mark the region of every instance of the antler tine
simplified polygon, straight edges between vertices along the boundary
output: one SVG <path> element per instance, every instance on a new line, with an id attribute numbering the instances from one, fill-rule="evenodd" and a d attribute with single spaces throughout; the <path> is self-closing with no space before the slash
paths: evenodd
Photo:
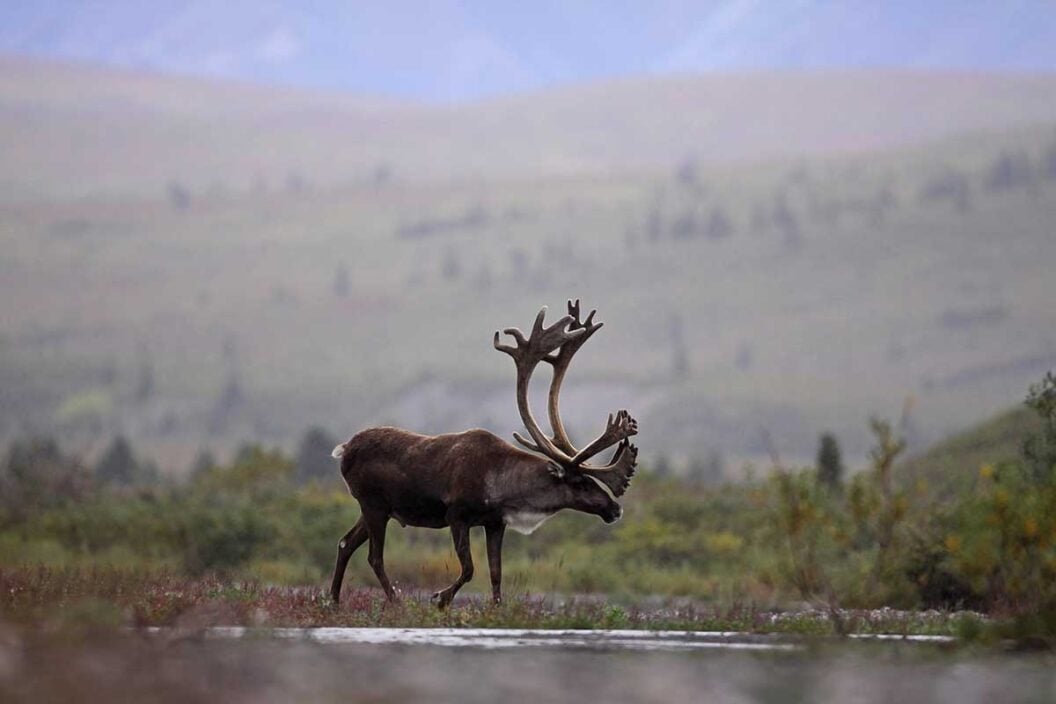
<path id="1" fill-rule="evenodd" d="M 553 357 L 552 353 L 567 343 L 579 339 L 588 333 L 586 329 L 569 329 L 573 317 L 566 315 L 550 326 L 544 327 L 543 322 L 548 307 L 544 306 L 537 315 L 530 334 L 526 339 L 520 328 L 512 327 L 504 329 L 503 333 L 515 338 L 516 346 L 507 345 L 500 343 L 500 332 L 495 332 L 493 346 L 497 349 L 511 355 L 519 363 L 534 365 L 543 360 L 550 361 Z"/>
<path id="2" fill-rule="evenodd" d="M 592 309 L 585 321 L 580 322 L 580 298 L 573 301 L 570 298 L 567 302 L 568 313 L 572 320 L 570 325 L 570 329 L 589 328 L 593 327 L 593 318 L 597 311 L 596 309 Z M 595 329 L 600 328 L 604 323 L 598 323 Z"/>
<path id="3" fill-rule="evenodd" d="M 609 465 L 598 467 L 587 465 L 580 465 L 579 471 L 601 482 L 617 497 L 621 496 L 626 490 L 635 472 L 637 464 L 638 448 L 625 439 L 618 446 Z"/>
<path id="4" fill-rule="evenodd" d="M 517 355 L 517 347 L 503 344 L 500 341 L 500 331 L 495 331 L 494 336 L 493 345 L 495 349 L 504 352 L 508 354 L 516 359 Z M 504 332 L 513 336 L 518 340 L 519 345 L 525 345 L 523 335 L 518 328 L 507 328 Z"/>
<path id="5" fill-rule="evenodd" d="M 517 442 L 526 448 L 533 451 L 542 453 L 543 451 L 537 444 L 524 437 L 519 433 L 515 431 L 512 435 Z"/>
<path id="6" fill-rule="evenodd" d="M 627 410 L 620 410 L 615 415 L 609 414 L 605 430 L 600 436 L 584 448 L 576 453 L 573 459 L 573 464 L 580 464 L 607 448 L 632 436 L 636 435 L 638 431 L 637 421 L 631 416 Z"/>

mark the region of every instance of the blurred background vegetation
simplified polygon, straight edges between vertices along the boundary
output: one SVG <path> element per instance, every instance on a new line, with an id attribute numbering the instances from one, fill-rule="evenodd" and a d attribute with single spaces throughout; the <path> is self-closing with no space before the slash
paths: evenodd
<path id="1" fill-rule="evenodd" d="M 625 518 L 612 528 L 583 514 L 564 513 L 528 538 L 511 533 L 504 562 L 506 593 L 602 593 L 625 600 L 662 594 L 718 604 L 746 603 L 780 608 L 805 603 L 833 610 L 878 607 L 970 609 L 1001 615 L 1031 614 L 1056 606 L 1056 377 L 1050 373 L 1031 388 L 1022 422 L 1008 435 L 1008 416 L 996 419 L 904 464 L 904 425 L 873 419 L 871 466 L 850 476 L 842 470 L 838 444 L 830 434 L 820 437 L 817 466 L 789 469 L 776 458 L 770 476 L 731 484 L 705 463 L 683 476 L 673 476 L 657 464 L 645 467 L 627 497 Z M 46 439 L 13 444 L 0 470 L 0 565 L 40 564 L 58 567 L 116 566 L 141 571 L 259 581 L 268 584 L 323 585 L 329 577 L 337 539 L 357 519 L 357 507 L 339 485 L 329 452 L 334 440 L 316 427 L 305 432 L 297 456 L 245 445 L 230 463 L 218 464 L 203 454 L 188 479 L 163 479 L 119 437 L 94 467 L 85 467 Z M 410 592 L 432 589 L 454 578 L 458 567 L 446 532 L 409 528 L 391 532 L 386 566 L 401 588 Z M 375 586 L 363 552 L 350 565 L 351 585 Z M 482 536 L 475 534 L 474 558 L 483 564 Z M 972 473 L 948 473 L 950 464 L 973 467 Z M 485 591 L 486 580 L 479 579 L 468 588 Z"/>

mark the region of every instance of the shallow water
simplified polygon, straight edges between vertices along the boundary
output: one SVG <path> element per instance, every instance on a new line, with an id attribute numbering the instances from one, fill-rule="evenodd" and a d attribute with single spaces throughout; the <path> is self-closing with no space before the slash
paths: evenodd
<path id="1" fill-rule="evenodd" d="M 228 639 L 264 635 L 273 637 L 299 639 L 320 643 L 338 644 L 412 645 L 494 649 L 541 647 L 570 649 L 657 651 L 717 650 L 744 651 L 791 651 L 805 649 L 802 639 L 782 635 L 716 631 L 653 631 L 622 629 L 588 630 L 409 628 L 280 628 L 257 631 L 241 627 L 212 627 L 205 632 L 206 637 Z M 890 640 L 910 644 L 946 644 L 955 641 L 952 637 L 936 636 L 855 635 L 855 640 Z"/>
<path id="2" fill-rule="evenodd" d="M 1056 664 L 1051 657 L 974 653 L 931 642 L 830 640 L 810 641 L 773 636 L 718 632 L 553 631 L 462 629 L 274 629 L 213 628 L 195 632 L 165 630 L 137 631 L 96 641 L 10 640 L 0 650 L 0 701 L 204 701 L 467 702 L 472 703 L 621 702 L 958 702 L 1056 702 Z"/>

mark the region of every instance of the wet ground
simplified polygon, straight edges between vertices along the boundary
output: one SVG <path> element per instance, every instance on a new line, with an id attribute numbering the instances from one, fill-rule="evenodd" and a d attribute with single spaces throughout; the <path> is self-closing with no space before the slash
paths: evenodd
<path id="1" fill-rule="evenodd" d="M 524 702 L 811 702 L 1056 702 L 1056 664 L 1049 656 L 971 652 L 934 641 L 815 641 L 725 633 L 675 633 L 420 629 L 279 629 L 272 632 L 217 628 L 195 633 L 157 631 L 58 643 L 8 635 L 0 643 L 0 701 L 80 700 L 173 701 L 498 702 L 502 704 Z"/>

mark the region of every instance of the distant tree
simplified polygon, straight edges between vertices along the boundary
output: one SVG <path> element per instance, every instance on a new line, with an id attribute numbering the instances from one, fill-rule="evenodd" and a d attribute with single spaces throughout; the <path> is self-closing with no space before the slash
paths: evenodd
<path id="1" fill-rule="evenodd" d="M 685 341 L 683 320 L 680 315 L 676 314 L 671 317 L 669 324 L 669 337 L 672 353 L 672 376 L 677 379 L 688 377 L 690 373 L 690 365 L 688 349 Z"/>
<path id="2" fill-rule="evenodd" d="M 111 386 L 117 381 L 118 373 L 117 365 L 113 360 L 109 360 L 102 364 L 99 369 L 99 383 L 104 386 Z"/>
<path id="3" fill-rule="evenodd" d="M 837 440 L 833 434 L 825 432 L 820 436 L 817 457 L 817 476 L 820 483 L 832 489 L 838 489 L 842 486 L 844 471 L 840 449 Z"/>
<path id="4" fill-rule="evenodd" d="M 224 363 L 229 367 L 235 366 L 237 362 L 237 345 L 234 336 L 229 333 L 225 335 L 221 344 L 221 353 Z"/>
<path id="5" fill-rule="evenodd" d="M 741 342 L 736 351 L 734 363 L 737 369 L 741 371 L 746 371 L 750 370 L 753 364 L 754 358 L 753 350 L 750 344 L 746 342 Z"/>
<path id="6" fill-rule="evenodd" d="M 671 474 L 671 468 L 670 463 L 666 455 L 661 454 L 654 460 L 652 473 L 659 478 L 668 478 Z"/>
<path id="7" fill-rule="evenodd" d="M 1034 480 L 1039 483 L 1051 482 L 1056 475 L 1056 376 L 1050 370 L 1038 383 L 1030 385 L 1028 395 L 1025 401 L 1026 405 L 1036 413 L 1042 424 L 1041 432 L 1030 436 L 1024 443 L 1023 453 L 1030 471 Z"/>
<path id="8" fill-rule="evenodd" d="M 695 187 L 699 185 L 699 172 L 697 160 L 693 156 L 688 156 L 680 162 L 675 171 L 675 177 L 677 182 L 681 185 L 687 187 Z"/>
<path id="9" fill-rule="evenodd" d="M 690 463 L 687 475 L 687 479 L 693 484 L 702 486 L 719 484 L 723 481 L 725 474 L 725 461 L 720 451 L 714 449 L 705 458 L 695 457 Z"/>
<path id="10" fill-rule="evenodd" d="M 392 179 L 392 171 L 389 165 L 383 163 L 377 165 L 373 170 L 371 176 L 371 181 L 374 187 L 379 189 L 389 184 Z"/>
<path id="11" fill-rule="evenodd" d="M 285 189 L 289 194 L 298 195 L 307 191 L 307 186 L 306 182 L 299 172 L 292 170 L 286 174 Z"/>
<path id="12" fill-rule="evenodd" d="M 725 239 L 733 234 L 733 224 L 726 212 L 720 207 L 716 207 L 711 214 L 705 229 L 707 237 L 714 240 Z"/>
<path id="13" fill-rule="evenodd" d="M 338 441 L 324 429 L 314 425 L 306 431 L 302 437 L 298 446 L 295 477 L 298 483 L 304 483 L 315 480 L 332 480 L 337 477 L 336 463 L 332 456 L 332 452 Z"/>
<path id="14" fill-rule="evenodd" d="M 1056 143 L 1053 143 L 1048 149 L 1043 157 L 1042 170 L 1044 177 L 1050 180 L 1056 180 Z"/>
<path id="15" fill-rule="evenodd" d="M 696 237 L 700 232 L 700 228 L 697 221 L 697 216 L 694 208 L 687 208 L 673 219 L 670 224 L 668 229 L 670 234 L 673 239 L 691 239 Z"/>
<path id="16" fill-rule="evenodd" d="M 638 242 L 639 234 L 638 236 L 637 228 L 633 225 L 629 225 L 625 228 L 623 239 L 626 250 L 632 252 L 636 249 Z"/>
<path id="17" fill-rule="evenodd" d="M 140 467 L 136 460 L 129 442 L 125 437 L 120 435 L 114 438 L 96 465 L 95 472 L 96 477 L 102 484 L 122 486 L 128 486 L 137 482 L 140 478 Z"/>
<path id="18" fill-rule="evenodd" d="M 350 277 L 347 265 L 343 262 L 339 262 L 334 277 L 332 286 L 334 295 L 339 298 L 347 298 L 350 291 Z"/>
<path id="19" fill-rule="evenodd" d="M 488 209 L 483 203 L 477 202 L 468 205 L 460 221 L 458 221 L 458 225 L 466 229 L 478 229 L 487 225 L 491 222 L 492 218 L 491 214 Z"/>
<path id="20" fill-rule="evenodd" d="M 870 224 L 874 226 L 882 225 L 886 217 L 888 211 L 894 208 L 896 204 L 894 192 L 889 184 L 886 184 L 878 189 L 871 199 L 868 199 L 865 205 L 868 219 Z"/>
<path id="21" fill-rule="evenodd" d="M 269 452 L 259 444 L 251 442 L 243 442 L 236 450 L 232 464 L 234 466 L 251 464 L 260 457 Z"/>
<path id="22" fill-rule="evenodd" d="M 783 245 L 786 251 L 791 252 L 798 251 L 802 246 L 802 235 L 798 219 L 789 205 L 786 195 L 782 193 L 776 197 L 771 217 L 772 222 L 783 238 Z"/>
<path id="23" fill-rule="evenodd" d="M 646 237 L 650 241 L 655 242 L 661 240 L 663 233 L 663 216 L 662 199 L 658 194 L 654 199 L 648 211 L 645 226 Z"/>
<path id="24" fill-rule="evenodd" d="M 153 396 L 155 387 L 153 368 L 149 361 L 141 364 L 138 372 L 134 394 L 135 400 L 139 403 L 145 402 Z"/>
<path id="25" fill-rule="evenodd" d="M 179 414 L 172 408 L 167 408 L 162 414 L 157 423 L 157 432 L 162 436 L 171 436 L 178 430 L 181 424 L 181 420 Z"/>
<path id="26" fill-rule="evenodd" d="M 752 204 L 750 219 L 750 228 L 753 233 L 759 234 L 765 232 L 770 224 L 770 218 L 768 210 L 763 203 L 757 202 Z"/>
<path id="27" fill-rule="evenodd" d="M 63 454 L 55 440 L 50 438 L 36 438 L 27 440 L 17 440 L 12 443 L 0 467 L 0 525 L 7 521 L 19 521 L 31 515 L 38 510 L 81 498 L 92 489 L 91 473 L 79 462 Z"/>
<path id="28" fill-rule="evenodd" d="M 139 358 L 139 365 L 133 394 L 134 400 L 138 403 L 144 403 L 152 398 L 155 392 L 155 375 L 152 361 L 149 353 L 145 347 L 141 347 Z"/>
<path id="29" fill-rule="evenodd" d="M 448 248 L 445 252 L 442 262 L 441 273 L 445 280 L 452 281 L 459 279 L 462 273 L 462 265 L 457 253 L 453 248 Z"/>
<path id="30" fill-rule="evenodd" d="M 885 209 L 898 207 L 898 199 L 892 184 L 889 182 L 883 185 L 876 193 L 874 197 L 875 202 Z"/>
<path id="31" fill-rule="evenodd" d="M 208 448 L 200 449 L 191 466 L 189 474 L 192 481 L 196 478 L 202 476 L 217 466 L 216 458 Z"/>
<path id="32" fill-rule="evenodd" d="M 191 203 L 191 197 L 190 192 L 186 187 L 176 180 L 170 180 L 167 186 L 167 193 L 170 204 L 175 210 L 182 211 L 189 210 Z"/>
<path id="33" fill-rule="evenodd" d="M 903 361 L 905 359 L 907 352 L 905 345 L 899 340 L 893 339 L 889 341 L 885 355 L 887 362 L 896 363 Z"/>
<path id="34" fill-rule="evenodd" d="M 236 373 L 232 370 L 210 414 L 208 425 L 210 433 L 216 435 L 224 433 L 232 417 L 244 407 L 246 401 L 241 384 Z"/>
<path id="35" fill-rule="evenodd" d="M 918 198 L 921 202 L 934 202 L 951 201 L 958 212 L 967 212 L 971 207 L 971 194 L 972 189 L 968 179 L 964 174 L 950 167 L 940 174 L 928 180 L 919 191 Z"/>
<path id="36" fill-rule="evenodd" d="M 482 291 L 487 291 L 491 289 L 493 283 L 493 279 L 490 267 L 488 261 L 482 261 L 475 277 L 475 284 L 478 289 Z"/>
<path id="37" fill-rule="evenodd" d="M 511 250 L 509 255 L 513 277 L 518 280 L 522 279 L 528 274 L 529 264 L 529 258 L 527 253 L 521 249 L 517 248 Z"/>
<path id="38" fill-rule="evenodd" d="M 298 298 L 296 293 L 286 286 L 281 284 L 273 284 L 269 293 L 270 302 L 277 307 L 281 307 L 295 305 L 298 303 Z"/>
<path id="39" fill-rule="evenodd" d="M 1005 152 L 998 156 L 991 165 L 986 176 L 986 187 L 993 191 L 1003 191 L 1031 185 L 1034 181 L 1034 170 L 1029 155 L 1021 150 L 1014 152 Z"/>

